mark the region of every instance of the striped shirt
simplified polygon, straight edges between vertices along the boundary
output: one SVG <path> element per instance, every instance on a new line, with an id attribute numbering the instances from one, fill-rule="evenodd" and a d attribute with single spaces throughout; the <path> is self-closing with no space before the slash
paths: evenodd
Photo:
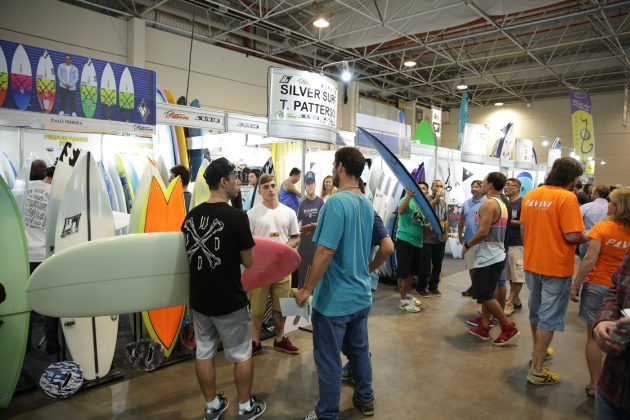
<path id="1" fill-rule="evenodd" d="M 607 399 L 626 411 L 630 411 L 630 346 L 620 355 L 607 354 L 598 384 L 597 389 Z M 626 252 L 623 262 L 612 276 L 613 285 L 606 294 L 594 322 L 594 326 L 602 321 L 609 320 L 613 321 L 621 318 L 620 309 L 630 308 L 630 247 Z"/>

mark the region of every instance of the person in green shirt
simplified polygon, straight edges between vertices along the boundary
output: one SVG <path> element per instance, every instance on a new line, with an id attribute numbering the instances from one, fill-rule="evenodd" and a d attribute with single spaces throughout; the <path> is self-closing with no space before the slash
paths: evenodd
<path id="1" fill-rule="evenodd" d="M 397 262 L 396 275 L 401 298 L 399 306 L 400 310 L 408 312 L 417 313 L 422 310 L 421 302 L 417 299 L 407 294 L 411 288 L 413 275 L 418 273 L 420 267 L 422 254 L 424 222 L 425 218 L 417 204 L 413 199 L 414 193 L 411 189 L 406 189 L 406 194 L 400 201 L 398 209 L 398 226 L 396 244 L 395 246 Z"/>

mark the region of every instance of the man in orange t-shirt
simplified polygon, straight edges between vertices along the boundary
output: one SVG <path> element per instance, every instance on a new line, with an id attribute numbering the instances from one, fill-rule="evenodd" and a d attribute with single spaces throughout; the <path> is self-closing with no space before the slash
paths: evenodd
<path id="1" fill-rule="evenodd" d="M 584 226 L 576 196 L 572 192 L 579 177 L 583 172 L 581 164 L 573 158 L 565 157 L 556 160 L 543 185 L 525 195 L 522 202 L 521 223 L 521 232 L 524 244 L 524 266 L 527 285 L 530 291 L 529 302 L 530 312 L 529 316 L 533 339 L 533 360 L 527 376 L 528 383 L 537 384 L 553 384 L 559 382 L 560 376 L 542 365 L 555 331 L 563 331 L 569 297 L 572 276 L 574 269 L 575 245 L 588 241 L 583 232 Z"/>

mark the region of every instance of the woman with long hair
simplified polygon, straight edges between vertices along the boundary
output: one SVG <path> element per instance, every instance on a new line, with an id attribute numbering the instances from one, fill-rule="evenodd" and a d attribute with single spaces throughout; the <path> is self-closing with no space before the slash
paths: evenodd
<path id="1" fill-rule="evenodd" d="M 593 327 L 595 316 L 601 305 L 603 299 L 608 290 L 612 285 L 612 275 L 622 261 L 630 242 L 630 188 L 619 188 L 611 193 L 607 214 L 607 220 L 597 222 L 587 235 L 590 239 L 586 253 L 580 265 L 570 293 L 571 301 L 580 302 L 579 316 L 587 323 L 586 359 L 590 375 L 590 381 L 586 386 L 586 391 L 589 396 L 595 397 L 597 383 L 601 374 L 603 355 L 591 333 Z"/>
<path id="2" fill-rule="evenodd" d="M 328 197 L 336 193 L 337 192 L 337 188 L 333 185 L 333 177 L 330 175 L 325 177 L 322 183 L 322 185 L 320 197 L 325 201 L 326 201 Z"/>

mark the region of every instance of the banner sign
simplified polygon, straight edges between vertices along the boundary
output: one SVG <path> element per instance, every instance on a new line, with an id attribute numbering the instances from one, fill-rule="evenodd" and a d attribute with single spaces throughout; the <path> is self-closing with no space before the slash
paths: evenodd
<path id="1" fill-rule="evenodd" d="M 337 82 L 332 79 L 312 72 L 283 68 L 270 67 L 268 73 L 268 136 L 300 140 L 320 141 L 334 144 L 336 140 L 338 93 Z"/>
<path id="2" fill-rule="evenodd" d="M 149 134 L 155 131 L 156 116 L 155 105 L 156 73 L 152 71 L 63 52 L 0 40 L 0 123 L 13 126 L 20 125 L 68 130 L 116 132 L 122 131 Z"/>
<path id="3" fill-rule="evenodd" d="M 225 123 L 225 112 L 202 108 L 192 107 L 167 103 L 157 103 L 156 107 L 157 115 L 157 123 L 162 124 L 185 127 L 212 130 L 218 130 L 225 131 L 226 127 Z"/>
<path id="4" fill-rule="evenodd" d="M 432 106 L 432 126 L 435 136 L 437 146 L 441 145 L 441 133 L 442 117 L 442 113 L 441 109 L 436 107 Z"/>
<path id="5" fill-rule="evenodd" d="M 257 117 L 239 114 L 229 113 L 227 115 L 227 128 L 228 132 L 234 132 L 266 136 L 268 128 L 267 123 L 267 119 L 262 117 Z"/>
<path id="6" fill-rule="evenodd" d="M 468 91 L 465 91 L 462 97 L 460 108 L 459 118 L 458 133 L 458 137 L 457 150 L 462 150 L 463 139 L 464 133 L 465 124 L 467 123 L 468 119 Z"/>
<path id="7" fill-rule="evenodd" d="M 591 102 L 589 95 L 584 90 L 576 89 L 569 89 L 571 108 L 571 116 L 573 143 L 573 147 L 576 153 L 584 161 L 588 161 L 589 157 L 594 158 L 596 153 L 594 149 L 595 143 Z"/>

